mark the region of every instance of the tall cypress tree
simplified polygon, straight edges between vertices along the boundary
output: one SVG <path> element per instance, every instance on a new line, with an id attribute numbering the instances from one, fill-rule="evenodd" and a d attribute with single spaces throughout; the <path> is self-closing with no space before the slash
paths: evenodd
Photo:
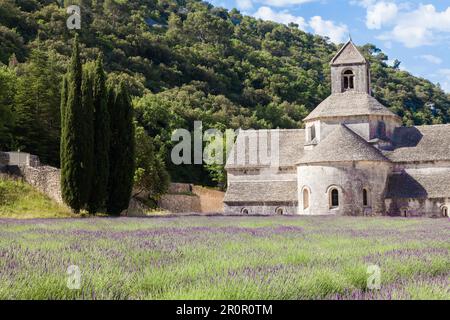
<path id="1" fill-rule="evenodd" d="M 90 213 L 95 213 L 106 204 L 109 170 L 109 158 L 110 128 L 108 106 L 108 94 L 106 86 L 106 78 L 103 66 L 103 58 L 99 56 L 95 65 L 95 72 L 93 80 L 93 94 L 94 116 L 94 158 L 93 167 L 95 173 L 92 178 L 92 185 L 90 197 L 87 208 Z"/>
<path id="2" fill-rule="evenodd" d="M 135 153 L 134 127 L 133 118 L 133 111 L 130 96 L 123 80 L 115 91 L 114 103 L 110 104 L 110 126 L 111 130 L 110 153 L 110 168 L 108 188 L 108 193 L 107 210 L 109 214 L 118 215 L 122 211 L 128 208 L 133 186 Z"/>
<path id="3" fill-rule="evenodd" d="M 94 172 L 93 164 L 94 158 L 94 126 L 93 119 L 94 115 L 93 92 L 93 82 L 94 70 L 92 63 L 89 63 L 84 66 L 82 84 L 82 116 L 83 118 L 81 132 L 82 138 L 80 141 L 82 144 L 82 155 L 83 181 L 84 189 L 81 195 L 84 206 L 85 208 L 90 198 L 92 183 L 92 179 Z"/>
<path id="4" fill-rule="evenodd" d="M 61 131 L 61 187 L 62 197 L 65 203 L 72 208 L 74 212 L 79 212 L 84 206 L 86 197 L 84 195 L 85 191 L 85 187 L 83 163 L 83 144 L 82 140 L 84 137 L 83 133 L 84 125 L 83 126 L 84 117 L 82 105 L 82 93 L 81 89 L 82 83 L 82 66 L 79 51 L 78 35 L 76 35 L 74 41 L 73 49 L 67 77 L 67 103 L 62 109 L 64 117 L 64 127 Z"/>
<path id="5" fill-rule="evenodd" d="M 64 75 L 62 79 L 61 93 L 60 102 L 60 118 L 61 129 L 60 150 L 60 164 L 61 166 L 64 161 L 65 163 L 65 150 L 64 152 L 65 144 L 63 139 L 61 138 L 65 136 L 65 107 L 66 109 L 68 91 L 67 84 L 67 75 Z"/>

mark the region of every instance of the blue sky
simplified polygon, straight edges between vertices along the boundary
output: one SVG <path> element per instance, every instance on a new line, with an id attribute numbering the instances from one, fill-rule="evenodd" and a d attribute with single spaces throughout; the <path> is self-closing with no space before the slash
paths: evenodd
<path id="1" fill-rule="evenodd" d="M 450 93 L 450 0 L 311 0 L 209 0 L 213 5 L 228 8 L 238 8 L 242 13 L 266 20 L 270 20 L 287 24 L 291 22 L 297 23 L 301 29 L 309 32 L 327 36 L 335 43 L 346 42 L 350 33 L 354 42 L 359 45 L 367 43 L 373 43 L 387 54 L 390 60 L 399 59 L 402 63 L 401 68 L 436 83 L 440 83 L 443 89 Z"/>

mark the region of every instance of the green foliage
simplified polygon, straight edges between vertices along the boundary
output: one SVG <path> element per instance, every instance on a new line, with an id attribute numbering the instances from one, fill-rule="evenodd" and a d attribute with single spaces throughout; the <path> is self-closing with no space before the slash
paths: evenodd
<path id="1" fill-rule="evenodd" d="M 145 129 L 136 125 L 135 132 L 136 156 L 136 167 L 134 175 L 134 196 L 138 196 L 143 193 L 148 194 L 148 199 L 149 199 L 156 203 L 160 196 L 166 192 L 169 185 L 169 175 L 165 168 L 164 160 L 162 156 L 155 148 L 153 140 L 145 131 Z"/>
<path id="2" fill-rule="evenodd" d="M 93 96 L 94 116 L 93 120 L 94 124 L 94 131 L 93 135 L 94 141 L 93 155 L 94 153 L 93 163 L 94 173 L 92 176 L 92 184 L 90 198 L 88 202 L 88 212 L 93 213 L 104 207 L 107 197 L 107 191 L 109 171 L 110 122 L 107 102 L 108 96 L 106 85 L 106 76 L 103 67 L 103 59 L 99 56 L 96 62 L 93 78 Z"/>
<path id="3" fill-rule="evenodd" d="M 299 128 L 303 127 L 302 119 L 330 94 L 330 77 L 329 62 L 340 46 L 328 42 L 325 38 L 305 33 L 292 23 L 288 26 L 243 15 L 236 10 L 227 11 L 196 0 L 176 1 L 151 1 L 143 0 L 125 1 L 105 0 L 89 1 L 73 0 L 64 3 L 79 3 L 82 7 L 82 28 L 79 32 L 83 58 L 87 61 L 96 59 L 101 52 L 104 56 L 104 65 L 111 81 L 118 83 L 124 80 L 135 100 L 139 125 L 143 127 L 153 139 L 157 150 L 164 149 L 166 165 L 174 181 L 184 181 L 200 183 L 212 183 L 202 166 L 173 166 L 168 159 L 171 145 L 170 136 L 173 128 L 192 128 L 193 120 L 202 120 L 205 128 Z M 60 65 L 66 63 L 70 54 L 70 33 L 65 26 L 66 12 L 52 1 L 20 1 L 6 0 L 0 2 L 0 61 L 7 64 L 12 52 L 17 56 L 19 71 L 27 69 L 32 62 L 32 52 L 37 48 L 54 56 Z M 396 61 L 392 67 L 387 65 L 388 56 L 373 45 L 368 44 L 360 48 L 371 63 L 372 86 L 375 97 L 401 117 L 406 125 L 449 123 L 450 97 L 438 86 L 399 69 L 400 61 Z M 30 131 L 39 142 L 19 138 L 21 144 L 31 150 L 40 145 L 39 153 L 52 149 L 51 140 Z M 15 145 L 16 134 L 10 124 L 0 138 L 0 144 Z M 56 165 L 53 152 L 43 155 L 45 161 Z M 48 85 L 58 84 L 62 71 L 58 65 L 59 74 Z M 6 116 L 0 115 L 0 122 L 5 122 Z M 7 78 L 14 84 L 14 78 Z M 59 98 L 59 93 L 52 96 Z"/>
<path id="4" fill-rule="evenodd" d="M 79 212 L 84 206 L 89 193 L 86 192 L 85 169 L 83 162 L 85 159 L 83 155 L 83 138 L 85 138 L 83 122 L 85 118 L 82 102 L 82 67 L 79 50 L 78 36 L 75 36 L 72 55 L 67 77 L 67 104 L 63 109 L 64 118 L 63 122 L 64 126 L 61 137 L 62 141 L 61 164 L 61 185 L 62 197 L 65 203 L 72 208 L 75 212 Z"/>
<path id="5" fill-rule="evenodd" d="M 10 130 L 13 125 L 13 118 L 14 98 L 16 93 L 18 80 L 15 71 L 5 66 L 0 65 L 0 148 L 7 148 L 11 143 L 12 136 Z"/>
<path id="6" fill-rule="evenodd" d="M 60 117 L 59 113 L 60 97 L 59 79 L 61 78 L 59 72 L 55 66 L 55 55 L 35 48 L 31 53 L 28 64 L 16 67 L 19 74 L 14 104 L 15 124 L 13 132 L 15 141 L 22 150 L 39 156 L 42 162 L 58 166 L 59 162 Z"/>
<path id="7" fill-rule="evenodd" d="M 115 88 L 109 90 L 114 90 L 114 99 L 113 103 L 108 102 L 110 118 L 110 129 L 111 135 L 109 157 L 110 167 L 108 185 L 107 213 L 114 215 L 118 215 L 122 211 L 128 208 L 129 201 L 132 193 L 135 164 L 135 143 L 133 117 L 133 111 L 130 97 L 125 83 L 123 81 Z"/>
<path id="8" fill-rule="evenodd" d="M 93 176 L 95 172 L 94 169 L 94 108 L 93 85 L 95 66 L 93 63 L 86 63 L 83 67 L 82 90 L 82 115 L 83 119 L 81 123 L 81 138 L 79 142 L 80 143 L 82 160 L 83 174 L 83 183 L 85 188 L 83 191 L 83 203 L 87 204 L 91 195 L 91 189 L 93 193 L 94 191 L 92 187 Z"/>

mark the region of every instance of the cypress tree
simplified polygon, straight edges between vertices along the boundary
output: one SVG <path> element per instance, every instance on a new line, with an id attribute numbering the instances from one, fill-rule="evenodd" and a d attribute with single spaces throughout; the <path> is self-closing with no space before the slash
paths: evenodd
<path id="1" fill-rule="evenodd" d="M 92 184 L 90 198 L 87 205 L 89 213 L 95 213 L 105 205 L 107 197 L 108 180 L 109 172 L 109 158 L 110 128 L 108 106 L 108 94 L 106 86 L 106 78 L 103 66 L 103 58 L 99 56 L 95 65 L 95 72 L 93 82 L 93 95 L 94 117 L 94 157 L 93 162 L 94 174 L 92 178 Z"/>
<path id="2" fill-rule="evenodd" d="M 109 214 L 118 215 L 124 210 L 128 208 L 133 186 L 134 172 L 135 147 L 134 132 L 133 113 L 130 96 L 123 80 L 116 90 L 114 97 L 114 102 L 109 106 L 111 135 L 110 148 L 110 168 L 108 188 L 108 193 L 107 210 Z"/>
<path id="3" fill-rule="evenodd" d="M 83 191 L 81 195 L 82 199 L 81 200 L 85 208 L 88 202 L 91 193 L 92 179 L 94 172 L 93 164 L 94 158 L 94 126 L 93 119 L 94 115 L 93 92 L 93 65 L 89 63 L 84 66 L 82 84 L 82 116 L 83 118 L 81 132 L 82 139 L 80 141 L 82 145 L 81 155 L 82 159 Z"/>
<path id="4" fill-rule="evenodd" d="M 67 104 L 62 108 L 64 117 L 64 127 L 61 131 L 61 187 L 62 197 L 65 203 L 77 213 L 84 205 L 85 198 L 83 195 L 85 186 L 84 182 L 83 157 L 83 144 L 81 140 L 84 138 L 83 131 L 84 127 L 82 123 L 84 120 L 82 104 L 82 94 L 81 90 L 82 80 L 82 66 L 79 51 L 78 35 L 76 35 L 74 41 L 73 49 L 67 77 Z"/>
<path id="5" fill-rule="evenodd" d="M 67 102 L 67 95 L 68 91 L 67 84 L 67 75 L 64 75 L 62 79 L 61 93 L 60 102 L 60 114 L 61 120 L 60 118 L 61 129 L 60 150 L 60 164 L 62 165 L 63 162 L 65 162 L 64 157 L 65 157 L 65 153 L 64 149 L 65 145 L 64 141 L 61 137 L 65 136 L 65 110 Z"/>

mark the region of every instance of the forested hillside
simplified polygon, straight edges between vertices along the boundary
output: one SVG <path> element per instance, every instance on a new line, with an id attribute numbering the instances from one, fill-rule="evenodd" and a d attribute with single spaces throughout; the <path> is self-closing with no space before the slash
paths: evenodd
<path id="1" fill-rule="evenodd" d="M 330 94 L 329 62 L 339 47 L 324 38 L 305 33 L 293 24 L 287 26 L 242 15 L 236 10 L 229 11 L 195 0 L 66 0 L 63 4 L 53 0 L 0 0 L 0 63 L 4 64 L 0 69 L 0 149 L 22 149 L 39 155 L 44 162 L 59 165 L 59 114 L 60 82 L 68 64 L 74 32 L 67 29 L 65 8 L 70 4 L 80 4 L 82 13 L 80 36 L 82 58 L 86 61 L 95 60 L 102 51 L 109 82 L 125 78 L 133 95 L 137 122 L 152 136 L 156 148 L 167 156 L 170 150 L 170 134 L 174 128 L 192 128 L 194 120 L 202 120 L 205 128 L 302 128 L 302 120 L 316 105 Z M 371 63 L 374 96 L 403 118 L 405 125 L 443 123 L 450 122 L 450 96 L 430 82 L 400 70 L 398 61 L 393 67 L 387 65 L 387 56 L 373 45 L 368 44 L 360 48 Z M 172 180 L 198 182 L 209 182 L 204 168 L 179 169 L 171 166 Z"/>

